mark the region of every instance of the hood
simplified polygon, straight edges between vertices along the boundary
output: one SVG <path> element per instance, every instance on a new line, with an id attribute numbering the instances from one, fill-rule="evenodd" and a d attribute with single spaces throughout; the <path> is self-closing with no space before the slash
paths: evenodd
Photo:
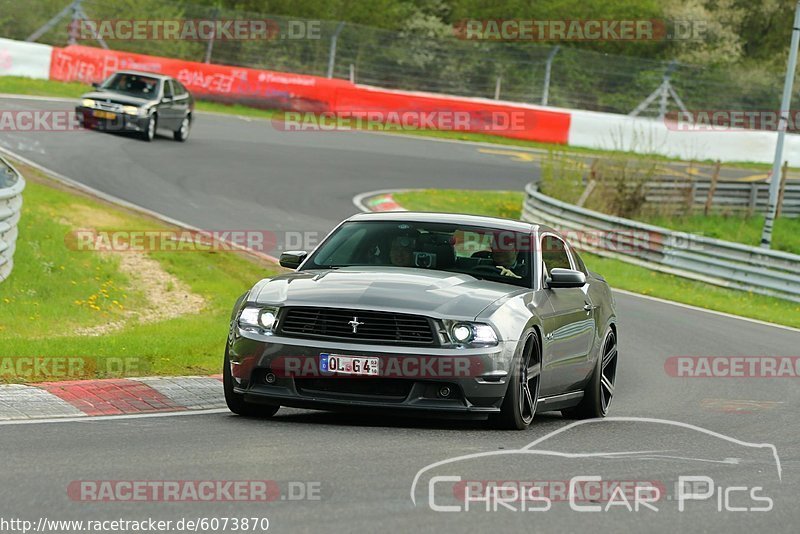
<path id="1" fill-rule="evenodd" d="M 296 272 L 261 281 L 253 289 L 250 300 L 260 303 L 293 306 L 320 306 L 363 309 L 423 315 L 442 318 L 471 319 L 496 300 L 526 289 L 510 285 L 477 279 L 469 275 L 436 271 L 425 271 L 413 268 L 379 267 L 350 267 L 333 270 L 317 270 Z"/>
<path id="2" fill-rule="evenodd" d="M 90 99 L 102 101 L 112 101 L 110 102 L 126 105 L 133 105 L 139 107 L 157 103 L 157 99 L 151 100 L 146 99 L 111 91 L 99 91 L 99 90 L 84 94 L 81 98 L 84 99 Z"/>

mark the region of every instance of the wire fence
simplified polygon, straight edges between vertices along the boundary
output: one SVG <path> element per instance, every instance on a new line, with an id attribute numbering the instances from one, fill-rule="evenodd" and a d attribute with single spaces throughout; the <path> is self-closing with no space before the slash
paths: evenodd
<path id="1" fill-rule="evenodd" d="M 84 0 L 78 4 L 88 20 L 269 19 L 284 31 L 299 28 L 300 38 L 278 38 L 267 40 L 163 41 L 150 39 L 106 41 L 112 49 L 184 59 L 340 78 L 388 88 L 427 91 L 455 95 L 492 98 L 552 106 L 629 114 L 664 83 L 667 73 L 670 86 L 689 110 L 718 110 L 761 111 L 778 109 L 782 73 L 751 72 L 727 67 L 698 66 L 603 53 L 567 46 L 514 42 L 466 41 L 456 38 L 454 30 L 443 25 L 429 30 L 392 31 L 335 21 L 318 21 L 226 10 L 204 6 L 158 2 L 154 0 Z M 26 39 L 68 5 L 69 0 L 38 0 L 34 9 L 29 2 L 14 2 L 0 14 L 0 35 L 14 39 Z M 65 18 L 36 39 L 40 42 L 63 46 L 69 42 L 68 26 L 73 13 L 67 8 Z M 639 114 L 649 116 L 677 110 L 674 99 L 668 99 L 666 108 L 659 109 L 660 98 Z M 94 40 L 83 40 L 78 43 L 97 46 Z"/>

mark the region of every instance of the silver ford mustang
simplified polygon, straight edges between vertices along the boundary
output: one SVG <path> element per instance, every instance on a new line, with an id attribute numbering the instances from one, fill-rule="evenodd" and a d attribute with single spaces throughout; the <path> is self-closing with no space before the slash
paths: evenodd
<path id="1" fill-rule="evenodd" d="M 231 411 L 241 415 L 270 417 L 282 406 L 331 410 L 356 409 L 411 415 L 430 415 L 487 419 L 498 428 L 525 429 L 537 412 L 560 410 L 566 417 L 605 417 L 614 392 L 617 363 L 617 329 L 614 299 L 603 277 L 588 270 L 577 253 L 558 232 L 545 226 L 488 217 L 448 214 L 396 212 L 355 215 L 336 227 L 311 254 L 299 250 L 281 254 L 280 264 L 295 271 L 259 281 L 235 303 L 225 352 L 223 376 L 226 402 Z"/>

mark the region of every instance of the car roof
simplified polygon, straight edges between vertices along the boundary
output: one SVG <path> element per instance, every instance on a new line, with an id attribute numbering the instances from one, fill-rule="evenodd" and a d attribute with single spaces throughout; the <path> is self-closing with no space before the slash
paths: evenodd
<path id="1" fill-rule="evenodd" d="M 428 212 L 391 211 L 393 212 L 377 212 L 361 213 L 350 217 L 347 221 L 386 221 L 409 222 L 436 222 L 450 224 L 479 226 L 519 232 L 534 232 L 551 231 L 558 234 L 554 229 L 543 225 L 516 220 L 485 216 L 463 214 Z"/>
<path id="2" fill-rule="evenodd" d="M 145 71 L 131 70 L 121 70 L 113 73 L 112 75 L 121 74 L 129 74 L 145 76 L 159 79 L 164 80 L 170 79 L 174 79 L 173 77 L 163 74 Z"/>

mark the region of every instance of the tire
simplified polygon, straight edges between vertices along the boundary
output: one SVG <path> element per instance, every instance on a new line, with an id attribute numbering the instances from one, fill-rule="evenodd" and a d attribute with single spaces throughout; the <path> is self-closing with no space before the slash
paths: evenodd
<path id="1" fill-rule="evenodd" d="M 191 116 L 187 115 L 182 121 L 181 125 L 178 130 L 174 131 L 174 139 L 179 142 L 185 142 L 189 137 L 191 129 Z"/>
<path id="2" fill-rule="evenodd" d="M 157 128 L 158 116 L 154 113 L 149 119 L 145 131 L 140 134 L 142 139 L 147 142 L 152 142 L 155 137 L 156 132 Z"/>
<path id="3" fill-rule="evenodd" d="M 581 403 L 574 407 L 562 411 L 562 415 L 569 418 L 578 419 L 601 418 L 606 417 L 614 394 L 618 356 L 616 332 L 609 328 L 604 338 L 601 352 L 597 359 L 597 363 L 592 376 L 584 391 L 584 395 Z"/>
<path id="4" fill-rule="evenodd" d="M 223 384 L 225 401 L 230 411 L 238 415 L 243 416 L 267 418 L 275 415 L 281 406 L 278 405 L 256 404 L 245 402 L 243 395 L 234 392 L 233 378 L 231 372 L 230 361 L 227 348 L 226 348 L 224 360 L 223 377 Z"/>
<path id="5" fill-rule="evenodd" d="M 538 336 L 535 332 L 526 339 L 524 348 L 515 366 L 502 404 L 500 413 L 490 418 L 490 422 L 495 428 L 509 430 L 523 430 L 529 427 L 534 417 L 538 400 L 540 385 L 541 361 L 540 341 Z"/>

